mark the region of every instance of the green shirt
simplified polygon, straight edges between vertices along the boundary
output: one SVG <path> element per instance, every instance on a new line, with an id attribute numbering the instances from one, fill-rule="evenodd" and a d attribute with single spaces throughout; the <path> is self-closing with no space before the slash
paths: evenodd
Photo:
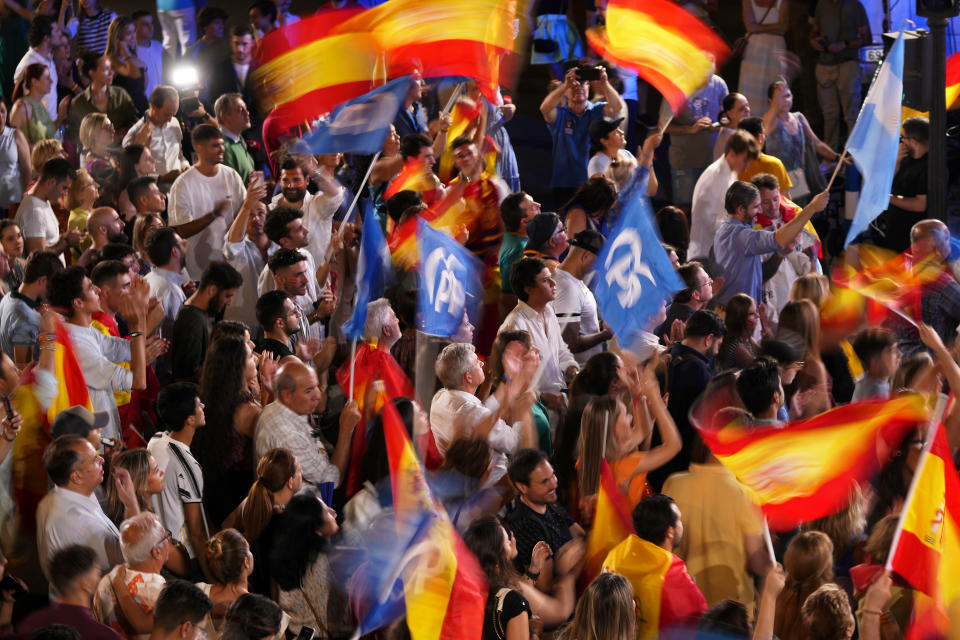
<path id="1" fill-rule="evenodd" d="M 250 173 L 255 170 L 254 160 L 247 149 L 245 140 L 241 138 L 237 141 L 233 141 L 226 134 L 224 137 L 225 151 L 222 163 L 223 164 L 236 170 L 245 184 L 247 184 Z"/>
<path id="2" fill-rule="evenodd" d="M 505 293 L 513 293 L 510 284 L 510 271 L 513 264 L 523 257 L 523 252 L 526 247 L 528 240 L 526 236 L 522 236 L 511 232 L 505 232 L 501 244 L 498 261 L 501 277 L 501 290 Z"/>

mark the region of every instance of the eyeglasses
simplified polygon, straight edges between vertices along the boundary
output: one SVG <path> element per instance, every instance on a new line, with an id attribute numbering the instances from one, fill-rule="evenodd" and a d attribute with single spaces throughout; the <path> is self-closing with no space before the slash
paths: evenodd
<path id="1" fill-rule="evenodd" d="M 714 281 L 712 278 L 708 278 L 707 280 L 697 285 L 696 289 L 700 289 L 707 286 L 713 285 Z"/>

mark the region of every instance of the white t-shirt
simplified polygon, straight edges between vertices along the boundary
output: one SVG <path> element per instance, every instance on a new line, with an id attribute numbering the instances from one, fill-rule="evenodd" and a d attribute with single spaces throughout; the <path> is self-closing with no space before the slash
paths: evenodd
<path id="1" fill-rule="evenodd" d="M 612 161 L 604 152 L 598 152 L 591 157 L 588 163 L 587 173 L 588 177 L 603 173 Z M 634 156 L 628 151 L 621 148 L 618 152 L 618 160 L 623 161 L 634 159 Z"/>
<path id="2" fill-rule="evenodd" d="M 25 195 L 18 209 L 14 220 L 20 227 L 24 238 L 43 238 L 45 247 L 53 246 L 60 237 L 59 226 L 56 216 L 49 202 L 32 195 Z"/>
<path id="3" fill-rule="evenodd" d="M 582 280 L 578 279 L 562 269 L 558 268 L 553 272 L 557 287 L 556 297 L 552 304 L 562 333 L 568 323 L 579 322 L 579 335 L 593 334 L 600 331 L 596 301 L 592 293 Z M 599 344 L 587 350 L 572 354 L 582 368 L 590 357 L 603 351 L 603 346 Z"/>
<path id="4" fill-rule="evenodd" d="M 169 222 L 171 226 L 181 225 L 201 218 L 214 210 L 217 203 L 229 196 L 231 205 L 226 213 L 215 220 L 202 231 L 186 240 L 187 246 L 186 271 L 191 280 L 199 280 L 203 271 L 212 260 L 221 260 L 225 235 L 245 197 L 246 190 L 241 178 L 235 169 L 219 164 L 217 174 L 211 177 L 203 176 L 194 165 L 180 175 L 172 185 L 169 200 Z"/>
<path id="5" fill-rule="evenodd" d="M 200 465 L 191 454 L 189 447 L 171 438 L 169 432 L 155 434 L 149 441 L 147 449 L 154 458 L 159 468 L 165 471 L 163 492 L 152 497 L 154 509 L 164 526 L 187 550 L 191 559 L 197 556 L 190 542 L 185 520 L 184 504 L 200 503 L 202 510 L 203 477 Z"/>
<path id="6" fill-rule="evenodd" d="M 145 93 L 148 98 L 155 87 L 163 83 L 163 47 L 161 43 L 155 40 L 151 40 L 148 47 L 137 45 L 137 56 L 145 63 L 147 72 Z"/>

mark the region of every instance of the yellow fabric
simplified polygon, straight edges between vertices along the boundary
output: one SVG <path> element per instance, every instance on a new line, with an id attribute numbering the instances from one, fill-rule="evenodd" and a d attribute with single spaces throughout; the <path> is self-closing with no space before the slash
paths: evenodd
<path id="1" fill-rule="evenodd" d="M 665 576 L 673 561 L 673 554 L 632 534 L 628 538 L 614 548 L 607 556 L 603 564 L 604 571 L 619 573 L 628 579 L 633 589 L 637 611 L 637 640 L 653 640 L 658 637 L 661 600 Z"/>
<path id="2" fill-rule="evenodd" d="M 748 182 L 755 176 L 761 173 L 768 173 L 773 175 L 777 178 L 781 192 L 787 192 L 793 185 L 783 164 L 778 158 L 767 154 L 761 153 L 759 157 L 751 162 L 746 171 L 739 174 L 738 179 L 742 181 Z"/>
<path id="3" fill-rule="evenodd" d="M 131 399 L 131 391 L 119 391 L 115 390 L 113 393 L 115 401 L 118 407 L 128 405 Z M 113 337 L 106 326 L 95 320 L 93 320 L 90 325 L 104 335 L 109 337 Z M 130 370 L 130 362 L 113 363 L 124 369 Z"/>
<path id="4" fill-rule="evenodd" d="M 87 222 L 90 212 L 80 209 L 74 209 L 70 211 L 67 224 L 67 229 L 76 228 L 82 231 L 87 231 Z M 74 261 L 78 260 L 84 251 L 92 245 L 92 238 L 88 236 L 82 242 L 78 248 L 72 248 L 71 251 Z"/>
<path id="5" fill-rule="evenodd" d="M 610 463 L 610 467 L 617 485 L 621 487 L 630 478 L 637 466 L 644 456 L 645 452 L 637 451 L 617 461 Z M 633 509 L 643 498 L 646 477 L 647 473 L 640 473 L 633 477 L 627 490 L 626 497 L 630 508 Z"/>
<path id="6" fill-rule="evenodd" d="M 750 501 L 733 474 L 721 465 L 691 464 L 688 472 L 674 474 L 668 478 L 663 487 L 663 493 L 673 498 L 681 512 L 684 534 L 676 554 L 685 561 L 689 573 L 693 577 L 710 607 L 725 599 L 736 600 L 746 605 L 748 611 L 752 611 L 755 594 L 753 579 L 747 570 L 747 558 L 744 543 L 745 536 L 762 535 L 762 525 L 758 510 Z"/>

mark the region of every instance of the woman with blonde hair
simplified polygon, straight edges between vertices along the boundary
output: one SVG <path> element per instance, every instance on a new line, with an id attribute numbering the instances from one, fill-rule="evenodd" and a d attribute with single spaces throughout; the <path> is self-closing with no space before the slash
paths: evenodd
<path id="1" fill-rule="evenodd" d="M 164 481 L 164 470 L 159 468 L 153 456 L 145 449 L 129 449 L 114 456 L 111 463 L 113 468 L 125 469 L 129 474 L 136 492 L 137 500 L 141 511 L 153 511 L 151 496 L 162 493 Z M 117 491 L 115 482 L 105 482 L 106 504 L 104 510 L 105 514 L 118 526 L 124 519 L 124 506 Z"/>
<path id="2" fill-rule="evenodd" d="M 130 96 L 139 114 L 144 114 L 149 106 L 146 94 L 147 70 L 146 63 L 137 56 L 136 25 L 132 19 L 124 16 L 118 16 L 111 21 L 108 31 L 108 41 L 105 54 L 110 60 L 114 73 L 113 84 L 126 90 Z"/>
<path id="3" fill-rule="evenodd" d="M 833 581 L 833 544 L 827 535 L 818 531 L 808 531 L 799 534 L 791 541 L 784 555 L 784 568 L 787 574 L 785 587 L 777 599 L 774 622 L 774 636 L 782 640 L 807 640 L 801 617 L 801 609 L 808 596 L 822 586 Z"/>
<path id="4" fill-rule="evenodd" d="M 579 446 L 579 494 L 582 500 L 597 493 L 599 487 L 602 461 L 607 460 L 615 480 L 628 497 L 631 508 L 640 502 L 647 491 L 646 474 L 671 460 L 680 450 L 682 444 L 678 430 L 661 397 L 653 365 L 644 369 L 643 380 L 635 370 L 625 377 L 632 400 L 630 411 L 619 397 L 606 396 L 594 398 L 587 406 L 582 416 Z M 648 451 L 641 451 L 640 446 L 650 434 L 652 427 L 648 425 L 647 409 L 658 426 L 663 443 Z"/>
<path id="5" fill-rule="evenodd" d="M 83 232 L 87 231 L 87 219 L 95 207 L 95 203 L 99 197 L 99 185 L 84 168 L 77 170 L 76 177 L 72 182 L 67 193 L 67 208 L 70 213 L 67 224 L 67 229 L 76 228 Z M 88 235 L 78 247 L 71 250 L 75 261 L 92 244 L 92 240 Z"/>
<path id="6" fill-rule="evenodd" d="M 32 186 L 42 167 L 49 160 L 56 157 L 66 158 L 66 154 L 61 142 L 55 139 L 46 139 L 40 141 L 33 146 L 30 152 L 30 166 L 34 175 L 29 181 L 27 188 Z"/>
<path id="7" fill-rule="evenodd" d="M 636 608 L 632 586 L 624 576 L 616 573 L 601 573 L 590 584 L 581 596 L 576 606 L 573 619 L 558 635 L 559 640 L 633 640 L 636 636 Z"/>
<path id="8" fill-rule="evenodd" d="M 801 276 L 795 280 L 791 288 L 789 301 L 810 300 L 815 305 L 817 309 L 821 309 L 830 296 L 830 283 L 828 278 L 822 274 L 812 273 L 808 273 Z"/>
<path id="9" fill-rule="evenodd" d="M 138 214 L 134 226 L 132 236 L 132 246 L 137 251 L 139 260 L 141 264 L 140 272 L 145 275 L 155 266 L 150 263 L 145 243 L 150 232 L 165 226 L 162 217 L 156 213 L 149 213 L 147 214 Z"/>
<path id="10" fill-rule="evenodd" d="M 116 160 L 109 151 L 109 147 L 114 143 L 116 132 L 110 119 L 105 113 L 91 113 L 83 118 L 79 131 L 79 139 L 86 153 L 83 157 L 83 166 L 89 174 L 100 186 L 100 196 L 97 201 L 97 206 L 108 206 L 116 208 L 119 185 L 119 166 Z"/>
<path id="11" fill-rule="evenodd" d="M 248 580 L 254 568 L 254 560 L 248 541 L 235 529 L 227 528 L 213 536 L 207 541 L 206 549 L 209 571 L 213 584 L 198 583 L 199 588 L 213 601 L 214 607 L 210 615 L 213 631 L 217 634 L 223 631 L 224 622 L 228 610 L 235 600 L 248 592 Z"/>
<path id="12" fill-rule="evenodd" d="M 807 299 L 787 303 L 780 314 L 777 338 L 791 344 L 801 345 L 804 352 L 804 366 L 797 374 L 787 393 L 791 403 L 794 395 L 798 395 L 793 418 L 808 418 L 823 412 L 831 407 L 830 380 L 820 354 L 820 326 L 819 313 L 814 303 Z"/>

